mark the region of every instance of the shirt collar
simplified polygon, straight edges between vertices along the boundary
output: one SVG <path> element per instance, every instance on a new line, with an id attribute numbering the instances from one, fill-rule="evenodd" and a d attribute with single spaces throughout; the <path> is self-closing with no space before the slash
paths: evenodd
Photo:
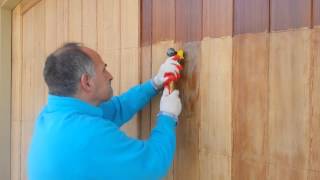
<path id="1" fill-rule="evenodd" d="M 58 96 L 49 94 L 48 97 L 48 102 L 47 107 L 51 110 L 55 111 L 56 110 L 69 110 L 72 112 L 77 112 L 83 114 L 88 114 L 90 115 L 102 117 L 103 114 L 102 109 L 96 106 L 94 106 L 80 99 L 72 97 Z"/>

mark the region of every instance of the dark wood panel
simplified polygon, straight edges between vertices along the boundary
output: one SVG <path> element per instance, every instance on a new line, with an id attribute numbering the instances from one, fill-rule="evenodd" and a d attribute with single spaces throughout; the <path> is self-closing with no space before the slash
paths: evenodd
<path id="1" fill-rule="evenodd" d="M 175 10 L 176 14 L 176 29 L 175 33 L 176 39 L 177 41 L 186 42 L 201 40 L 202 38 L 202 0 L 176 0 Z"/>
<path id="2" fill-rule="evenodd" d="M 152 38 L 154 43 L 160 41 L 168 40 L 172 40 L 174 39 L 175 29 L 175 5 L 173 0 L 153 0 L 152 5 Z"/>
<path id="3" fill-rule="evenodd" d="M 142 0 L 141 3 L 141 27 L 140 31 L 141 35 L 140 44 L 142 46 L 146 46 L 152 44 L 152 0 Z"/>
<path id="4" fill-rule="evenodd" d="M 261 32 L 265 32 L 269 30 L 269 0 L 236 0 L 234 5 L 234 34 L 251 33 Z"/>
<path id="5" fill-rule="evenodd" d="M 312 0 L 271 0 L 271 30 L 274 31 L 290 29 L 292 28 L 309 27 L 311 26 L 311 9 Z"/>
<path id="6" fill-rule="evenodd" d="M 313 0 L 313 25 L 315 26 L 319 26 L 320 24 L 320 0 Z"/>
<path id="7" fill-rule="evenodd" d="M 233 0 L 203 0 L 203 37 L 215 37 L 228 36 L 232 35 L 233 17 Z"/>

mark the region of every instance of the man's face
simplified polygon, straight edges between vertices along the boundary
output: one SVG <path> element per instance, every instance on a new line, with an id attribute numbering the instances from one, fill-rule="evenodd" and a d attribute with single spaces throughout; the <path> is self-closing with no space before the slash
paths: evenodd
<path id="1" fill-rule="evenodd" d="M 106 70 L 107 65 L 103 62 L 99 54 L 93 50 L 88 48 L 83 48 L 83 50 L 93 61 L 95 69 L 95 76 L 91 78 L 93 83 L 92 92 L 92 96 L 94 100 L 100 103 L 104 101 L 109 100 L 113 95 L 113 90 L 111 86 L 111 82 L 113 78 L 111 74 Z"/>

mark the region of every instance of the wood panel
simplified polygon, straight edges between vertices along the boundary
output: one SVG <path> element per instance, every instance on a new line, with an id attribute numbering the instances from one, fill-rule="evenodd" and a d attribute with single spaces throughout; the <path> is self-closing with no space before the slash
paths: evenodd
<path id="1" fill-rule="evenodd" d="M 179 118 L 179 124 L 177 128 L 177 147 L 174 171 L 174 179 L 180 180 L 191 180 L 199 178 L 199 134 L 200 112 L 200 74 L 201 52 L 201 42 L 191 42 L 185 44 L 179 45 L 186 53 L 184 61 L 184 69 L 181 75 L 181 79 L 176 87 L 180 90 L 180 95 L 183 107 L 183 110 Z"/>
<path id="2" fill-rule="evenodd" d="M 230 36 L 232 35 L 233 23 L 233 1 L 231 0 L 226 0 L 222 1 L 218 0 L 203 0 L 203 37 L 215 37 Z"/>
<path id="3" fill-rule="evenodd" d="M 176 41 L 181 42 L 185 42 L 198 41 L 202 39 L 202 5 L 203 5 L 201 0 L 188 0 L 187 2 L 184 0 L 176 0 L 175 9 L 175 22 L 176 26 L 175 33 L 175 37 Z"/>
<path id="4" fill-rule="evenodd" d="M 11 174 L 11 180 L 19 180 L 21 176 L 21 161 L 20 157 L 21 149 L 21 99 L 22 88 L 21 86 L 22 80 L 22 56 L 21 52 L 22 48 L 22 27 L 21 6 L 19 5 L 12 11 L 12 71 L 12 83 L 11 116 Z"/>
<path id="5" fill-rule="evenodd" d="M 239 35 L 234 37 L 233 44 L 233 83 L 233 106 L 232 110 L 233 124 L 233 150 L 232 155 L 233 159 L 232 164 L 232 175 L 233 179 L 247 179 L 246 176 L 249 179 L 266 179 L 266 164 L 268 155 L 267 151 L 268 143 L 267 145 L 268 132 L 267 128 L 268 120 L 268 80 L 269 48 L 269 37 L 268 33 L 258 33 L 256 34 Z"/>
<path id="6" fill-rule="evenodd" d="M 22 69 L 22 111 L 22 125 L 21 134 L 22 138 L 21 147 L 21 178 L 26 180 L 26 165 L 27 155 L 28 149 L 33 131 L 34 121 L 36 117 L 40 111 L 45 102 L 46 97 L 45 92 L 45 88 L 42 76 L 42 71 L 44 63 L 43 59 L 45 58 L 45 12 L 44 10 L 45 6 L 45 2 L 41 1 L 27 12 L 25 14 L 23 17 L 23 43 L 22 50 L 23 48 L 22 56 L 23 60 Z"/>
<path id="7" fill-rule="evenodd" d="M 98 50 L 101 54 L 101 51 L 105 50 L 109 50 L 120 49 L 121 45 L 120 46 L 121 38 L 120 33 L 121 29 L 120 24 L 120 2 L 119 0 L 115 0 L 103 1 L 99 0 L 98 2 L 97 0 L 97 23 L 98 30 L 97 34 L 98 42 Z"/>
<path id="8" fill-rule="evenodd" d="M 319 95 L 320 89 L 320 29 L 315 29 L 312 33 L 312 45 L 311 49 L 312 53 L 311 78 L 310 76 L 311 82 L 311 103 L 310 112 L 311 116 L 310 133 L 311 138 L 310 145 L 310 151 L 309 168 L 312 170 L 320 171 L 320 130 L 319 132 L 320 126 L 320 93 Z"/>
<path id="9" fill-rule="evenodd" d="M 313 0 L 313 26 L 319 26 L 320 24 L 320 0 Z"/>
<path id="10" fill-rule="evenodd" d="M 308 169 L 309 143 L 309 114 L 310 84 L 309 79 L 310 75 L 311 45 L 311 34 L 309 30 L 298 30 L 289 32 L 273 33 L 270 36 L 270 55 L 269 78 L 270 82 L 269 109 L 269 123 L 268 127 L 269 143 L 269 160 L 272 165 L 269 170 L 269 174 L 279 174 L 285 176 L 285 172 L 280 173 L 278 169 L 273 167 L 283 167 L 304 170 Z"/>
<path id="11" fill-rule="evenodd" d="M 312 0 L 271 0 L 271 30 L 274 31 L 284 30 L 311 26 L 311 4 Z"/>
<path id="12" fill-rule="evenodd" d="M 83 3 L 82 10 L 82 40 L 85 45 L 86 46 L 95 50 L 97 50 L 97 0 L 82 0 L 82 5 Z"/>
<path id="13" fill-rule="evenodd" d="M 277 165 L 273 164 L 270 164 L 268 168 L 268 179 L 266 180 L 307 180 L 308 172 L 307 170 L 295 169 L 289 168 L 286 166 Z"/>
<path id="14" fill-rule="evenodd" d="M 153 0 L 152 3 L 152 37 L 153 43 L 158 43 L 156 42 L 163 41 L 174 40 L 175 36 L 175 27 L 176 29 L 175 23 L 176 25 L 175 16 L 175 1 L 171 0 Z"/>
<path id="15" fill-rule="evenodd" d="M 69 2 L 68 7 L 68 18 L 69 16 L 68 22 L 69 28 L 68 41 L 77 42 L 82 42 L 82 30 L 83 32 L 82 25 L 82 9 L 83 5 L 81 0 L 66 0 Z"/>
<path id="16" fill-rule="evenodd" d="M 150 46 L 152 43 L 152 20 L 153 16 L 152 15 L 153 11 L 152 6 L 152 0 L 141 0 L 141 15 L 140 20 L 141 18 L 140 29 L 140 35 L 141 39 L 140 42 L 140 46 Z"/>
<path id="17" fill-rule="evenodd" d="M 121 0 L 120 4 L 121 12 L 120 16 L 121 30 L 120 28 L 121 34 L 121 47 L 124 48 L 134 48 L 139 47 L 140 33 L 139 35 L 140 29 L 140 0 Z"/>
<path id="18" fill-rule="evenodd" d="M 252 33 L 263 32 L 268 32 L 269 30 L 269 0 L 236 0 L 234 5 L 234 34 Z"/>
<path id="19" fill-rule="evenodd" d="M 225 38 L 208 38 L 202 41 L 201 48 L 200 91 L 200 96 L 201 118 L 200 116 L 199 143 L 200 179 L 212 179 L 231 180 L 231 166 L 232 144 L 231 110 L 232 107 L 231 102 L 232 68 L 232 37 L 227 37 Z"/>
<path id="20" fill-rule="evenodd" d="M 57 32 L 57 43 L 58 47 L 61 47 L 64 43 L 68 41 L 69 37 L 69 0 L 56 0 L 57 2 L 57 18 L 56 22 L 57 22 L 56 26 Z"/>

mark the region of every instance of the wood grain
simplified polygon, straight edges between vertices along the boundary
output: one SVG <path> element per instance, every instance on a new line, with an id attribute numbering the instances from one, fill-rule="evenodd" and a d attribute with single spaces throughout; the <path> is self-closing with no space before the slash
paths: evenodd
<path id="1" fill-rule="evenodd" d="M 92 48 L 92 49 L 96 50 L 97 48 L 97 0 L 82 0 L 82 5 L 83 3 L 82 10 L 82 41 L 86 47 Z"/>
<path id="2" fill-rule="evenodd" d="M 175 38 L 176 23 L 175 18 L 175 1 L 171 0 L 153 0 L 152 3 L 152 39 L 153 43 L 158 43 L 156 42 L 163 41 L 174 40 Z"/>
<path id="3" fill-rule="evenodd" d="M 199 149 L 200 179 L 231 179 L 231 166 L 232 144 L 231 108 L 232 108 L 231 100 L 232 72 L 232 37 L 227 37 L 225 38 L 208 38 L 202 41 L 201 47 L 200 88 L 200 103 L 201 111 L 199 134 Z"/>
<path id="4" fill-rule="evenodd" d="M 121 37 L 120 8 L 120 1 L 118 0 L 114 0 L 104 1 L 98 0 L 97 3 L 97 29 L 98 47 L 98 51 L 100 51 L 100 53 L 105 50 L 111 50 L 120 49 L 121 47 Z"/>
<path id="5" fill-rule="evenodd" d="M 21 137 L 22 135 L 21 144 L 21 179 L 26 179 L 26 165 L 27 155 L 28 149 L 33 131 L 34 122 L 37 116 L 45 102 L 46 98 L 44 82 L 42 76 L 42 71 L 44 63 L 45 53 L 45 10 L 44 12 L 45 5 L 45 1 L 41 1 L 24 14 L 23 19 L 23 48 L 22 56 L 23 60 L 22 69 L 22 125 Z"/>
<path id="6" fill-rule="evenodd" d="M 315 29 L 312 33 L 312 56 L 311 77 L 310 75 L 311 85 L 310 93 L 311 100 L 310 115 L 311 113 L 310 134 L 311 138 L 310 143 L 310 152 L 309 167 L 311 170 L 320 171 L 320 131 L 319 133 L 320 125 L 320 121 L 319 123 L 320 115 L 320 97 L 319 93 L 320 87 L 320 29 Z"/>
<path id="7" fill-rule="evenodd" d="M 271 31 L 277 31 L 281 30 L 294 29 L 304 27 L 310 27 L 311 25 L 311 1 L 313 0 L 271 0 L 271 22 L 270 27 L 271 25 Z"/>
<path id="8" fill-rule="evenodd" d="M 320 0 L 313 0 L 313 26 L 319 26 L 320 24 Z"/>
<path id="9" fill-rule="evenodd" d="M 11 180 L 19 180 L 21 176 L 21 161 L 20 157 L 21 149 L 21 99 L 22 88 L 21 86 L 22 80 L 22 38 L 22 23 L 21 6 L 19 5 L 13 10 L 12 17 L 12 88 L 11 111 L 11 168 Z"/>
<path id="10" fill-rule="evenodd" d="M 254 33 L 263 32 L 268 32 L 269 30 L 269 1 L 271 0 L 236 0 L 234 5 L 234 34 Z"/>
<path id="11" fill-rule="evenodd" d="M 265 179 L 266 165 L 268 155 L 267 150 L 268 126 L 268 80 L 269 48 L 269 37 L 268 33 L 258 33 L 256 34 L 236 35 L 233 40 L 233 73 L 232 77 L 233 83 L 233 100 L 232 104 L 233 130 L 233 150 L 232 155 L 233 159 L 232 164 L 232 177 L 241 179 L 244 177 L 250 177 L 253 179 Z"/>
<path id="12" fill-rule="evenodd" d="M 68 41 L 69 37 L 69 0 L 56 0 L 57 2 L 57 18 L 56 22 L 57 22 L 56 26 L 57 32 L 57 46 L 60 47 L 66 42 Z"/>
<path id="13" fill-rule="evenodd" d="M 185 42 L 198 41 L 202 39 L 202 7 L 203 5 L 201 0 L 187 0 L 189 1 L 181 0 L 176 0 L 175 9 L 175 22 L 176 26 L 175 31 L 175 37 L 176 41 L 181 42 Z"/>
<path id="14" fill-rule="evenodd" d="M 120 17 L 120 24 L 121 30 L 120 28 L 121 34 L 121 48 L 134 48 L 139 47 L 140 41 L 140 0 L 120 0 L 120 6 L 121 10 Z"/>
<path id="15" fill-rule="evenodd" d="M 232 35 L 233 25 L 233 1 L 231 0 L 226 0 L 222 1 L 218 0 L 203 0 L 203 37 L 215 37 L 230 36 Z"/>
<path id="16" fill-rule="evenodd" d="M 141 47 L 146 46 L 150 46 L 152 43 L 152 15 L 153 11 L 152 6 L 152 0 L 141 0 L 141 13 L 140 22 L 141 20 L 140 27 L 140 38 L 141 36 L 140 45 Z"/>
<path id="17" fill-rule="evenodd" d="M 76 0 L 68 0 L 69 2 L 68 10 L 69 18 L 68 22 L 69 26 L 69 32 L 68 41 L 75 42 L 82 42 L 82 8 L 83 6 L 82 1 Z"/>
<path id="18" fill-rule="evenodd" d="M 309 78 L 310 74 L 311 50 L 311 34 L 309 30 L 299 30 L 290 32 L 272 33 L 270 36 L 270 43 L 269 90 L 269 123 L 268 127 L 269 143 L 269 162 L 277 166 L 289 168 L 301 169 L 305 170 L 308 168 L 309 144 L 309 126 L 310 86 Z M 269 171 L 277 170 L 273 168 Z"/>

